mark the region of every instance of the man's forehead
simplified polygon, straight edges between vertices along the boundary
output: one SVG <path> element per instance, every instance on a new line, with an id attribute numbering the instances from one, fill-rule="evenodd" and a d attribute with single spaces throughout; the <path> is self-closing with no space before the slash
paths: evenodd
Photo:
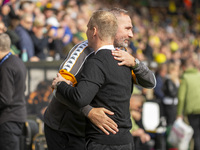
<path id="1" fill-rule="evenodd" d="M 119 22 L 124 21 L 128 23 L 131 23 L 131 18 L 127 15 L 121 15 L 117 17 L 118 23 L 121 23 Z"/>
<path id="2" fill-rule="evenodd" d="M 118 19 L 127 19 L 131 20 L 129 15 L 125 14 L 121 14 L 115 17 Z"/>
<path id="3" fill-rule="evenodd" d="M 132 22 L 129 16 L 125 17 L 119 17 L 118 20 L 118 26 L 132 27 Z"/>

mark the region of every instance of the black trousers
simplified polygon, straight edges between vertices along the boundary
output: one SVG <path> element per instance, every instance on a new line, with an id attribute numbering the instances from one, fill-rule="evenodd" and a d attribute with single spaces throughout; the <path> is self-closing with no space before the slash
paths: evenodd
<path id="1" fill-rule="evenodd" d="M 188 120 L 190 124 L 194 131 L 193 137 L 194 141 L 194 150 L 200 150 L 200 114 L 190 114 L 192 115 L 188 115 Z"/>
<path id="2" fill-rule="evenodd" d="M 167 105 L 163 104 L 164 110 L 164 115 L 166 116 L 167 126 L 172 126 L 174 122 L 176 119 L 177 109 L 177 105 L 172 105 L 174 104 L 170 105 Z"/>
<path id="3" fill-rule="evenodd" d="M 47 142 L 48 150 L 84 150 L 85 146 L 85 138 L 78 136 L 73 135 L 68 133 L 56 130 L 53 129 L 49 127 L 49 126 L 45 124 L 44 128 L 46 140 Z"/>
<path id="4" fill-rule="evenodd" d="M 23 131 L 24 123 L 14 122 L 6 122 L 0 125 L 0 149 L 3 150 L 21 150 L 20 144 L 21 142 L 21 140 L 20 140 L 22 136 Z"/>
<path id="5" fill-rule="evenodd" d="M 130 143 L 125 145 L 106 145 L 97 143 L 92 141 L 88 141 L 86 145 L 86 150 L 135 150 L 134 147 L 134 143 Z"/>
<path id="6" fill-rule="evenodd" d="M 135 150 L 152 150 L 154 145 L 150 142 L 142 143 L 142 140 L 141 142 L 140 137 L 136 136 L 133 137 L 133 138 L 135 146 Z"/>

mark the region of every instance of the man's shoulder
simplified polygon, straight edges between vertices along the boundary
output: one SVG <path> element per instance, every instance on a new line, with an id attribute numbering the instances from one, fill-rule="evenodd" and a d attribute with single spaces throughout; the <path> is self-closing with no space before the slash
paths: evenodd
<path id="1" fill-rule="evenodd" d="M 76 55 L 79 55 L 77 54 L 84 52 L 85 50 L 92 51 L 90 52 L 94 51 L 88 47 L 88 41 L 86 41 L 88 40 L 84 41 L 75 45 L 69 52 L 68 57 L 73 53 L 76 52 L 75 56 Z"/>
<path id="2" fill-rule="evenodd" d="M 12 61 L 14 66 L 17 68 L 23 68 L 21 67 L 26 68 L 25 64 L 18 56 L 12 55 L 11 56 L 11 61 Z M 12 64 L 11 63 L 11 65 L 12 65 Z"/>
<path id="3" fill-rule="evenodd" d="M 77 44 L 72 48 L 68 54 L 68 55 L 62 64 L 61 63 L 60 69 L 64 69 L 73 74 L 76 74 L 80 69 L 86 60 L 93 52 L 93 50 L 88 47 L 88 43 L 87 41 L 83 41 L 83 42 Z"/>
<path id="4" fill-rule="evenodd" d="M 111 52 L 111 50 L 106 49 L 102 49 L 98 51 L 94 54 L 95 55 L 91 57 L 88 61 L 93 64 L 102 64 L 106 65 L 109 61 L 110 64 L 114 58 Z"/>
<path id="5" fill-rule="evenodd" d="M 99 59 L 103 59 L 102 60 L 114 58 L 112 54 L 110 49 L 102 49 L 100 50 L 95 53 L 95 57 Z"/>
<path id="6" fill-rule="evenodd" d="M 15 31 L 24 32 L 26 31 L 25 28 L 20 25 L 18 25 L 15 30 Z"/>
<path id="7" fill-rule="evenodd" d="M 1 67 L 1 71 L 9 70 L 13 70 L 14 72 L 14 69 L 17 73 L 19 70 L 26 70 L 26 67 L 23 61 L 18 57 L 14 55 L 11 55 L 4 63 L 3 61 L 3 65 Z"/>
<path id="8" fill-rule="evenodd" d="M 10 55 L 6 61 L 4 62 L 9 64 L 18 62 L 23 63 L 23 62 L 18 56 L 14 55 Z"/>
<path id="9" fill-rule="evenodd" d="M 72 49 L 77 49 L 75 48 L 83 49 L 88 47 L 88 41 L 86 40 L 87 41 L 83 41 L 75 45 Z"/>
<path id="10" fill-rule="evenodd" d="M 77 44 L 75 45 L 77 45 L 85 47 L 89 46 L 88 45 L 88 40 L 86 40 L 81 42 Z"/>

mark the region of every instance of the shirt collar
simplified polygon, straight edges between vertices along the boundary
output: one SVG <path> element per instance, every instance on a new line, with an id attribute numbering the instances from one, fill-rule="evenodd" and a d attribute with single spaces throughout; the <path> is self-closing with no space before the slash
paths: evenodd
<path id="1" fill-rule="evenodd" d="M 115 50 L 114 46 L 112 45 L 105 45 L 101 47 L 95 52 L 95 54 L 99 51 L 103 49 L 114 50 Z"/>
<path id="2" fill-rule="evenodd" d="M 0 61 L 0 65 L 7 59 L 11 56 L 9 55 L 12 55 L 12 53 L 10 52 L 4 56 Z"/>

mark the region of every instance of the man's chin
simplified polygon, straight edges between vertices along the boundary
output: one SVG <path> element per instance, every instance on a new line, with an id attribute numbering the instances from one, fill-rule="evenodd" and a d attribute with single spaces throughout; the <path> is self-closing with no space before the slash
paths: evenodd
<path id="1" fill-rule="evenodd" d="M 116 47 L 120 47 L 118 48 L 122 47 L 127 48 L 128 47 L 128 43 L 124 42 L 120 42 L 122 43 L 115 43 L 114 46 Z"/>
<path id="2" fill-rule="evenodd" d="M 127 48 L 128 47 L 128 43 L 124 43 L 122 44 L 124 48 Z"/>

